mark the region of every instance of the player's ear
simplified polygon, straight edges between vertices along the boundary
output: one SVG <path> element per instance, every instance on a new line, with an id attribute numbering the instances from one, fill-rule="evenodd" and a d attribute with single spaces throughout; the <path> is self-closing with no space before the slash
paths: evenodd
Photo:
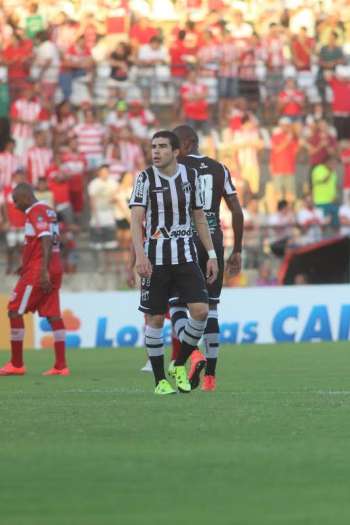
<path id="1" fill-rule="evenodd" d="M 176 158 L 179 156 L 180 150 L 178 149 L 174 149 L 174 154 Z"/>

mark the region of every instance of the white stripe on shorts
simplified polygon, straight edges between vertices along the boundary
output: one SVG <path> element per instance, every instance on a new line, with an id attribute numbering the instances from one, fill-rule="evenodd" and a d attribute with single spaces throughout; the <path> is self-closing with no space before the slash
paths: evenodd
<path id="1" fill-rule="evenodd" d="M 27 285 L 24 292 L 18 311 L 18 313 L 22 315 L 25 311 L 31 294 L 33 287 L 32 285 Z"/>

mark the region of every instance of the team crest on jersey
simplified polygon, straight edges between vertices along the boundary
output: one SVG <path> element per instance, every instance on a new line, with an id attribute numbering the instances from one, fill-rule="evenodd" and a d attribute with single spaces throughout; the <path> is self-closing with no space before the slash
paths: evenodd
<path id="1" fill-rule="evenodd" d="M 188 182 L 183 184 L 182 183 L 182 188 L 185 193 L 190 193 L 192 188 L 190 183 Z"/>

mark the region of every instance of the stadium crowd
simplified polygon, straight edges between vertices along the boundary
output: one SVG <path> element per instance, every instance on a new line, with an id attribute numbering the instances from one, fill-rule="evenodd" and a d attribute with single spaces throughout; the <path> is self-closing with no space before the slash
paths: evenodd
<path id="1" fill-rule="evenodd" d="M 200 133 L 202 152 L 218 159 L 229 168 L 236 184 L 245 213 L 244 263 L 245 269 L 258 269 L 257 285 L 275 284 L 274 261 L 292 247 L 314 242 L 339 233 L 347 236 L 350 232 L 350 7 L 346 0 L 329 2 L 310 0 L 232 2 L 221 0 L 110 0 L 33 2 L 4 0 L 0 12 L 0 163 L 1 235 L 7 247 L 7 274 L 15 270 L 18 251 L 23 241 L 23 215 L 15 209 L 11 197 L 13 186 L 26 179 L 35 186 L 37 197 L 55 207 L 60 216 L 66 272 L 74 272 L 80 269 L 79 247 L 87 236 L 96 256 L 96 264 L 105 271 L 121 269 L 127 259 L 130 241 L 128 201 L 135 175 L 149 163 L 149 137 L 159 126 L 170 128 L 181 122 L 187 122 Z M 232 244 L 228 211 L 223 206 L 222 215 L 226 247 Z M 246 284 L 243 275 L 226 284 Z"/>

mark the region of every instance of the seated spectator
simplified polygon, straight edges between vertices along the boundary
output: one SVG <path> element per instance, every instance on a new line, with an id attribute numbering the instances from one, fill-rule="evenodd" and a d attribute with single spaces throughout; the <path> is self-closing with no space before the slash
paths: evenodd
<path id="1" fill-rule="evenodd" d="M 59 83 L 65 100 L 69 100 L 72 93 L 72 84 L 74 79 L 85 76 L 93 69 L 93 59 L 90 51 L 86 48 L 84 36 L 80 36 L 76 39 L 75 43 L 68 48 L 62 59 L 61 69 L 59 77 Z"/>
<path id="2" fill-rule="evenodd" d="M 258 271 L 258 276 L 255 283 L 255 286 L 274 286 L 278 285 L 278 282 L 276 277 L 274 276 L 271 263 L 267 259 L 260 264 Z"/>
<path id="3" fill-rule="evenodd" d="M 144 170 L 145 164 L 145 158 L 142 149 L 137 141 L 133 135 L 129 126 L 125 126 L 118 134 L 115 134 L 115 139 L 118 143 L 120 150 L 120 158 L 127 171 L 135 175 L 140 171 Z"/>
<path id="4" fill-rule="evenodd" d="M 34 133 L 34 146 L 28 150 L 27 161 L 28 181 L 35 187 L 40 177 L 45 177 L 46 171 L 51 163 L 53 158 L 53 153 L 52 149 L 46 146 L 46 136 L 44 132 L 40 130 L 36 130 Z"/>
<path id="5" fill-rule="evenodd" d="M 113 109 L 108 114 L 105 121 L 106 126 L 115 130 L 118 131 L 128 125 L 128 106 L 125 100 L 119 100 Z"/>
<path id="6" fill-rule="evenodd" d="M 20 257 L 25 237 L 24 231 L 25 219 L 26 221 L 25 215 L 22 211 L 18 210 L 12 198 L 12 193 L 17 184 L 26 181 L 26 173 L 22 170 L 17 170 L 13 175 L 10 184 L 3 187 L 2 192 L 0 192 L 0 207 L 3 227 L 6 233 L 6 255 L 7 259 L 6 274 L 16 273 L 20 265 Z"/>
<path id="7" fill-rule="evenodd" d="M 126 165 L 122 162 L 120 147 L 118 143 L 112 140 L 107 146 L 106 151 L 106 160 L 109 166 L 109 171 L 111 176 L 116 182 L 120 181 L 122 177 L 127 171 Z"/>
<path id="8" fill-rule="evenodd" d="M 143 103 L 141 99 L 135 99 L 130 101 L 129 105 L 128 116 L 128 121 L 131 129 L 134 136 L 141 141 L 148 142 L 150 136 L 152 136 L 153 130 L 157 123 L 156 117 L 154 113 L 150 110 L 147 103 Z"/>
<path id="9" fill-rule="evenodd" d="M 137 62 L 139 66 L 140 70 L 141 77 L 146 77 L 150 78 L 157 75 L 157 66 L 165 65 L 169 63 L 169 57 L 166 49 L 163 43 L 161 38 L 157 36 L 153 36 L 148 43 L 141 46 L 138 53 Z"/>
<path id="10" fill-rule="evenodd" d="M 350 198 L 349 193 L 344 199 L 343 204 L 339 207 L 338 214 L 338 219 L 340 226 L 340 232 L 339 230 L 340 235 L 349 236 L 350 238 Z"/>
<path id="11" fill-rule="evenodd" d="M 284 80 L 284 68 L 287 63 L 285 51 L 285 39 L 282 27 L 273 21 L 269 26 L 268 34 L 262 40 L 262 53 L 264 58 L 264 62 L 267 70 L 264 86 L 266 91 L 266 102 L 270 104 L 275 104 L 275 98 L 282 89 Z"/>
<path id="12" fill-rule="evenodd" d="M 299 273 L 294 276 L 294 280 L 293 284 L 296 285 L 305 285 L 309 284 L 307 275 L 302 273 Z"/>
<path id="13" fill-rule="evenodd" d="M 278 109 L 281 116 L 288 117 L 292 122 L 301 121 L 303 117 L 305 105 L 305 95 L 302 91 L 297 88 L 294 78 L 288 78 L 285 83 L 284 89 L 279 93 L 278 98 Z"/>
<path id="14" fill-rule="evenodd" d="M 48 183 L 48 181 L 46 177 L 39 177 L 39 178 L 36 185 L 35 191 L 35 195 L 38 200 L 45 203 L 46 204 L 52 208 L 54 208 L 55 203 L 54 202 L 54 197 L 53 193 L 50 189 Z"/>
<path id="15" fill-rule="evenodd" d="M 343 51 L 342 47 L 338 45 L 338 36 L 337 32 L 332 31 L 329 36 L 328 43 L 321 47 L 319 54 L 319 64 L 318 81 L 318 85 L 323 102 L 325 102 L 326 89 L 326 85 L 325 72 L 334 72 L 336 67 L 336 66 L 345 64 L 346 62 Z"/>
<path id="16" fill-rule="evenodd" d="M 130 231 L 130 216 L 131 218 L 130 210 L 128 205 L 132 189 L 134 178 L 131 173 L 125 173 L 120 180 L 118 188 L 118 201 L 115 207 L 115 216 L 117 227 L 117 232 L 118 244 L 121 249 L 129 251 L 128 249 L 130 245 L 131 236 Z"/>
<path id="17" fill-rule="evenodd" d="M 296 160 L 299 147 L 299 141 L 292 124 L 287 117 L 282 117 L 279 121 L 279 126 L 273 131 L 271 139 L 271 149 L 270 164 L 271 180 L 276 193 L 279 199 L 286 199 L 290 202 L 295 201 L 296 191 L 295 175 L 296 171 Z"/>
<path id="18" fill-rule="evenodd" d="M 285 199 L 278 201 L 277 212 L 270 216 L 268 222 L 270 229 L 269 237 L 271 252 L 278 257 L 284 257 L 286 251 L 290 243 L 292 243 L 295 236 L 294 231 L 296 224 L 296 219 L 293 211 L 289 203 Z"/>
<path id="19" fill-rule="evenodd" d="M 337 131 L 337 140 L 350 139 L 350 68 L 347 66 L 337 66 L 334 72 L 325 72 L 325 78 L 332 90 L 333 97 L 332 98 L 332 109 L 334 124 Z"/>
<path id="20" fill-rule="evenodd" d="M 341 145 L 341 149 L 340 156 L 343 167 L 343 176 L 342 180 L 343 190 L 343 199 L 345 203 L 350 195 L 350 140 L 345 140 L 347 141 L 342 141 Z"/>
<path id="21" fill-rule="evenodd" d="M 314 206 L 313 200 L 311 195 L 306 195 L 304 198 L 302 207 L 297 214 L 297 223 L 301 229 L 302 234 L 298 242 L 304 245 L 307 244 L 318 242 L 322 240 L 322 230 L 324 226 L 328 224 L 328 222 L 324 216 L 323 210 Z"/>
<path id="22" fill-rule="evenodd" d="M 90 204 L 91 216 L 90 220 L 91 242 L 91 247 L 98 252 L 103 252 L 103 257 L 102 266 L 104 271 L 110 270 L 112 261 L 115 257 L 113 252 L 117 247 L 117 241 L 115 219 L 115 206 L 118 199 L 118 185 L 109 174 L 108 165 L 101 165 L 97 171 L 97 176 L 88 184 L 88 193 L 90 200 Z"/>
<path id="23" fill-rule="evenodd" d="M 259 211 L 259 200 L 256 198 L 252 198 L 248 203 L 246 208 L 243 208 L 244 218 L 244 266 L 246 269 L 257 268 L 262 254 L 262 241 L 266 234 L 266 224 L 267 216 Z"/>
<path id="24" fill-rule="evenodd" d="M 88 165 L 88 170 L 93 170 L 100 166 L 103 161 L 107 137 L 107 128 L 99 122 L 97 118 L 96 113 L 91 107 L 88 107 L 83 110 L 84 121 L 76 125 L 73 129 L 75 135 L 76 135 L 78 143 L 78 151 L 84 155 Z"/>
<path id="25" fill-rule="evenodd" d="M 14 153 L 15 145 L 14 139 L 10 138 L 5 142 L 4 151 L 0 152 L 0 192 L 3 187 L 11 185 L 13 176 L 21 166 L 21 160 L 19 156 Z"/>
<path id="26" fill-rule="evenodd" d="M 69 139 L 67 146 L 68 146 L 62 153 L 60 159 L 60 165 L 62 173 L 67 177 L 69 189 L 69 198 L 71 206 L 77 220 L 79 220 L 84 209 L 84 191 L 86 183 L 88 165 L 84 154 L 79 151 L 77 138 L 73 135 Z"/>
<path id="27" fill-rule="evenodd" d="M 113 81 L 124 83 L 128 80 L 129 70 L 133 63 L 131 48 L 127 43 L 123 42 L 119 42 L 113 52 L 111 53 L 109 63 L 111 67 L 111 71 L 110 76 Z"/>
<path id="28" fill-rule="evenodd" d="M 186 80 L 181 87 L 180 91 L 182 103 L 182 109 L 185 121 L 197 131 L 201 131 L 206 135 L 208 131 L 209 107 L 207 98 L 208 92 L 207 86 L 199 79 L 195 70 L 191 70 L 188 74 Z"/>
<path id="29" fill-rule="evenodd" d="M 317 208 L 322 210 L 325 217 L 329 219 L 329 223 L 335 228 L 338 224 L 338 218 L 337 191 L 338 179 L 336 171 L 336 158 L 329 156 L 324 162 L 313 167 L 311 174 L 312 196 L 314 204 Z"/>

